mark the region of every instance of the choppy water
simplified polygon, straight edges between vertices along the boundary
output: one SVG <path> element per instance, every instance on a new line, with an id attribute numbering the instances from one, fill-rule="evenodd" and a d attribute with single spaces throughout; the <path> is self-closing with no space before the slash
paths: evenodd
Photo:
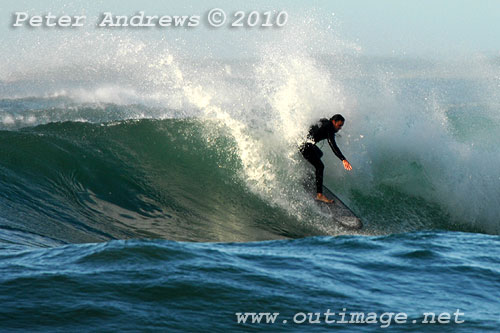
<path id="1" fill-rule="evenodd" d="M 178 331 L 301 331 L 350 330 L 373 332 L 383 329 L 392 332 L 457 332 L 498 331 L 499 259 L 495 254 L 500 250 L 499 236 L 443 231 L 427 231 L 374 237 L 358 236 L 319 237 L 246 243 L 188 243 L 160 240 L 113 241 L 95 244 L 75 244 L 43 249 L 3 246 L 0 264 L 2 275 L 0 282 L 1 319 L 3 330 L 56 331 L 142 331 L 155 330 Z M 329 310 L 333 313 L 345 312 L 384 313 L 407 313 L 407 323 L 387 322 L 388 315 L 371 324 L 325 323 L 324 314 Z M 236 313 L 279 313 L 275 324 L 238 323 Z M 451 323 L 423 323 L 425 313 L 451 313 Z M 319 322 L 303 321 L 303 314 L 321 312 Z M 459 309 L 460 316 L 453 315 Z"/>

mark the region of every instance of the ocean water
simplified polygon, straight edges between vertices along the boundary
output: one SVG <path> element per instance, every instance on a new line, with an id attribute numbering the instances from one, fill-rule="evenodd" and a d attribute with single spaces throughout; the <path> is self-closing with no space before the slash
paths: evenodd
<path id="1" fill-rule="evenodd" d="M 66 40 L 67 45 L 56 48 L 41 44 L 45 58 L 27 51 L 0 64 L 0 332 L 79 331 L 182 331 L 193 332 L 284 331 L 497 332 L 500 325 L 500 194 L 499 154 L 500 108 L 498 59 L 479 56 L 450 62 L 443 59 L 374 58 L 360 55 L 350 44 L 337 41 L 335 53 L 310 52 L 306 42 L 310 36 L 288 34 L 277 43 L 269 43 L 255 58 L 240 60 L 189 57 L 180 50 L 132 38 L 98 37 Z M 345 230 L 325 217 L 301 185 L 313 172 L 296 150 L 312 122 L 335 113 L 342 113 L 347 120 L 336 141 L 355 169 L 348 173 L 324 145 L 325 182 L 364 222 L 362 231 Z"/>
<path id="2" fill-rule="evenodd" d="M 348 331 L 473 332 L 498 330 L 498 258 L 494 255 L 500 248 L 499 236 L 445 231 L 427 231 L 381 236 L 318 236 L 290 240 L 232 243 L 179 242 L 164 240 L 116 240 L 98 243 L 75 244 L 46 248 L 3 246 L 1 258 L 2 278 L 0 287 L 2 307 L 0 314 L 4 331 L 149 331 L 153 330 L 172 331 L 318 331 L 333 330 Z M 324 314 L 346 312 L 348 321 L 352 312 L 376 313 L 381 317 L 372 323 L 325 323 Z M 236 313 L 280 313 L 274 324 L 238 323 Z M 451 322 L 441 324 L 429 317 L 425 323 L 423 313 L 451 313 Z M 407 323 L 387 323 L 389 315 L 383 313 L 407 313 Z M 329 320 L 341 321 L 340 315 L 330 315 Z M 303 318 L 313 312 L 313 320 Z"/>

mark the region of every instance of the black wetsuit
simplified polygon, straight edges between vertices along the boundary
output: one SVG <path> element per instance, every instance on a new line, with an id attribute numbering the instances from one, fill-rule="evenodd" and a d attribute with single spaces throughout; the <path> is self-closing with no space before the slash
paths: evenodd
<path id="1" fill-rule="evenodd" d="M 316 145 L 317 142 L 327 139 L 330 146 L 334 154 L 342 161 L 346 159 L 337 145 L 335 139 L 335 133 L 337 132 L 331 120 L 323 118 L 316 124 L 311 127 L 308 134 L 308 139 L 305 143 L 301 145 L 300 150 L 302 154 L 316 169 L 316 185 L 317 193 L 322 193 L 323 181 L 323 175 L 324 165 L 321 160 L 323 153 Z"/>

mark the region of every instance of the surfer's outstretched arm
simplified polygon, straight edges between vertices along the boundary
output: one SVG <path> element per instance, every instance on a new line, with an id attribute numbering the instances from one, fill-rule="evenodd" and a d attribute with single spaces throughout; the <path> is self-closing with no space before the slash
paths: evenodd
<path id="1" fill-rule="evenodd" d="M 331 133 L 328 136 L 328 142 L 334 154 L 341 160 L 346 160 L 346 159 L 340 150 L 336 143 L 335 138 L 335 134 Z"/>
<path id="2" fill-rule="evenodd" d="M 347 170 L 352 170 L 352 166 L 351 165 L 347 160 L 340 150 L 340 149 L 337 145 L 335 140 L 335 136 L 334 134 L 330 134 L 328 137 L 328 142 L 333 152 L 343 163 L 344 168 Z"/>

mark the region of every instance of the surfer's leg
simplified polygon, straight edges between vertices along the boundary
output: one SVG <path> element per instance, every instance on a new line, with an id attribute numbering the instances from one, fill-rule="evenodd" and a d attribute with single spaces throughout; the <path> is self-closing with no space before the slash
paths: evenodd
<path id="1" fill-rule="evenodd" d="M 316 188 L 317 193 L 316 200 L 318 200 L 327 203 L 333 203 L 333 200 L 328 199 L 323 193 L 323 177 L 324 165 L 319 157 L 318 158 L 314 160 L 314 163 L 312 162 L 316 169 Z"/>
<path id="2" fill-rule="evenodd" d="M 321 157 L 323 154 L 319 148 L 315 145 L 309 143 L 305 145 L 301 151 L 306 160 L 310 162 L 315 168 L 316 184 L 316 189 L 318 194 L 322 194 L 323 181 L 323 177 L 324 165 L 321 160 Z"/>
<path id="3" fill-rule="evenodd" d="M 321 160 L 323 154 L 321 150 L 315 145 L 309 143 L 309 144 L 304 145 L 301 151 L 303 155 L 315 168 L 316 184 L 316 188 L 317 194 L 316 199 L 327 203 L 333 203 L 333 200 L 328 199 L 323 193 L 323 179 L 324 165 Z"/>
<path id="4" fill-rule="evenodd" d="M 314 160 L 314 163 L 312 162 L 316 170 L 315 172 L 316 180 L 316 185 L 317 193 L 322 193 L 323 191 L 323 179 L 324 165 L 321 160 L 321 159 L 317 158 L 319 159 Z"/>

